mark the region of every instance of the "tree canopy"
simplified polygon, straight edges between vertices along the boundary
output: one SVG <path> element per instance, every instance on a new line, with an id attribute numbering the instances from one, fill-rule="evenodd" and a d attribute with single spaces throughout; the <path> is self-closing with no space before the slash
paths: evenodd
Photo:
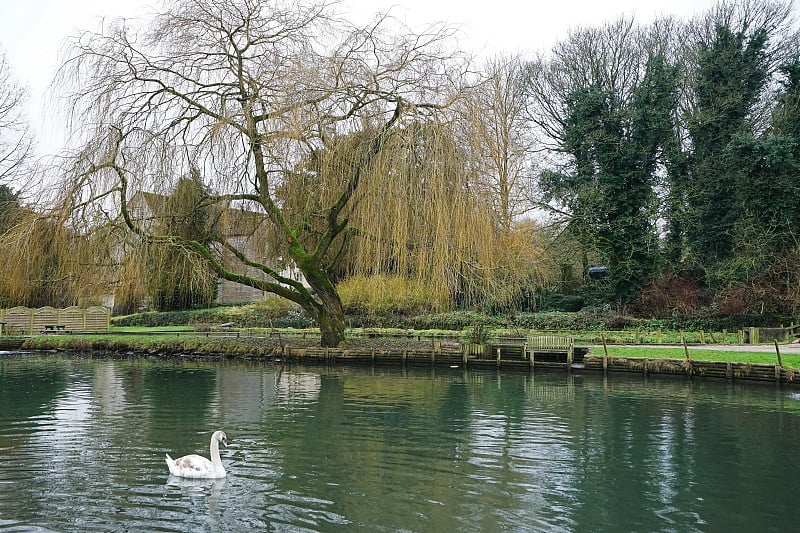
<path id="1" fill-rule="evenodd" d="M 575 269 L 602 300 L 647 314 L 701 306 L 721 312 L 744 313 L 759 309 L 790 314 L 800 308 L 798 97 L 800 47 L 792 3 L 781 0 L 723 1 L 689 21 L 664 18 L 643 25 L 627 15 L 595 27 L 578 28 L 536 58 L 494 57 L 479 64 L 461 56 L 451 28 L 437 25 L 413 32 L 385 14 L 358 28 L 340 17 L 336 3 L 268 0 L 165 0 L 162 11 L 143 21 L 121 20 L 81 34 L 69 44 L 57 83 L 74 114 L 71 126 L 83 143 L 57 178 L 58 201 L 0 245 L 42 252 L 38 278 L 52 280 L 61 301 L 78 299 L 71 291 L 87 264 L 99 269 L 99 277 L 129 296 L 129 309 L 144 296 L 159 307 L 204 305 L 216 277 L 277 295 L 299 305 L 321 328 L 323 345 L 336 346 L 344 337 L 344 309 L 336 284 L 353 279 L 396 277 L 426 288 L 430 309 L 479 308 L 502 311 L 536 307 L 530 295 L 543 288 L 568 292 L 576 287 Z M 165 198 L 157 225 L 141 219 L 135 198 L 145 193 Z M 18 144 L 0 144 L 18 176 L 29 145 L 24 134 Z M 233 236 L 225 217 L 236 211 L 253 223 L 250 234 Z M 22 92 L 0 78 L 12 99 L 14 133 L 25 133 L 16 113 Z M 593 285 L 586 277 L 589 265 L 606 265 L 606 281 Z M 180 282 L 170 287 L 170 276 L 144 276 L 148 271 L 180 271 Z M 57 241 L 52 254 L 26 238 Z M 15 185 L 6 196 L 25 204 Z M 304 278 L 286 274 L 286 266 L 297 266 Z"/>
<path id="2" fill-rule="evenodd" d="M 101 33 L 85 33 L 74 43 L 73 54 L 62 67 L 62 82 L 74 85 L 73 101 L 83 120 L 95 130 L 73 169 L 69 213 L 96 207 L 99 196 L 117 203 L 128 226 L 145 239 L 165 239 L 193 247 L 222 278 L 244 283 L 298 303 L 321 326 L 324 345 L 338 345 L 344 332 L 341 303 L 331 278 L 351 234 L 349 219 L 363 179 L 394 129 L 438 112 L 459 88 L 453 69 L 453 54 L 442 47 L 449 33 L 440 27 L 419 35 L 389 31 L 390 20 L 384 16 L 365 28 L 357 28 L 336 17 L 326 3 L 287 3 L 268 1 L 185 0 L 171 3 L 144 31 L 135 31 L 121 21 Z M 205 242 L 171 233 L 158 235 L 136 224 L 125 206 L 136 190 L 164 187 L 194 165 L 211 177 L 218 200 L 241 203 L 263 212 L 283 239 L 282 250 L 302 271 L 309 286 L 284 275 L 261 258 L 248 257 L 221 237 Z M 328 183 L 318 209 L 299 218 L 289 217 L 276 194 L 297 166 L 340 136 L 359 134 L 345 170 Z M 243 266 L 260 269 L 267 277 L 252 277 L 222 263 L 212 245 L 228 249 Z"/>

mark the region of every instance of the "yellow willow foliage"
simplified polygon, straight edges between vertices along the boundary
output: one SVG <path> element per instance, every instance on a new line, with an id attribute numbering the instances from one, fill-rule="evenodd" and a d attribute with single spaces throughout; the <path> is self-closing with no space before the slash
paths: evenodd
<path id="1" fill-rule="evenodd" d="M 80 260 L 76 238 L 70 235 L 67 229 L 56 221 L 38 213 L 27 212 L 15 221 L 15 225 L 0 238 L 0 255 L 3 259 L 0 269 L 0 297 L 2 306 L 15 305 L 25 305 L 33 307 L 49 305 L 60 307 L 77 304 L 81 295 L 79 289 L 81 281 L 80 275 L 71 268 L 72 264 Z"/>
<path id="2" fill-rule="evenodd" d="M 468 158 L 440 125 L 405 129 L 393 138 L 373 165 L 358 197 L 358 204 L 352 215 L 351 225 L 359 230 L 360 237 L 349 251 L 350 266 L 354 273 L 368 276 L 390 273 L 425 282 L 431 298 L 441 308 L 451 307 L 455 296 L 466 291 L 482 299 L 509 299 L 504 293 L 518 293 L 520 280 L 531 279 L 531 259 L 540 259 L 540 250 L 528 241 L 529 250 L 524 249 L 523 240 L 506 235 L 496 224 L 497 216 L 493 211 L 490 193 L 479 185 Z"/>
<path id="3" fill-rule="evenodd" d="M 405 277 L 388 275 L 381 275 L 367 276 L 357 275 L 349 278 L 338 285 L 338 289 L 344 308 L 350 311 L 379 313 L 398 312 L 409 314 L 430 312 L 439 310 L 430 297 L 430 284 L 423 280 L 412 280 Z"/>
<path id="4" fill-rule="evenodd" d="M 141 253 L 126 253 L 119 267 L 119 279 L 114 296 L 114 313 L 119 314 L 130 314 L 138 311 L 140 306 L 146 301 L 147 291 L 147 280 L 141 273 L 150 271 L 147 262 L 147 254 Z"/>
<path id="5" fill-rule="evenodd" d="M 168 242 L 148 242 L 144 240 L 131 239 L 120 253 L 119 280 L 115 287 L 115 313 L 134 313 L 143 305 L 156 310 L 169 310 L 211 306 L 216 296 L 217 276 L 208 266 L 203 258 L 191 248 Z"/>
<path id="6" fill-rule="evenodd" d="M 537 240 L 538 230 L 532 225 L 504 228 L 491 189 L 479 176 L 474 156 L 463 149 L 448 129 L 451 125 L 414 123 L 398 129 L 386 139 L 378 155 L 365 167 L 360 158 L 368 152 L 372 138 L 366 131 L 329 138 L 324 148 L 315 151 L 305 158 L 276 193 L 291 225 L 299 229 L 300 241 L 311 246 L 324 230 L 324 217 L 347 183 L 361 169 L 359 185 L 343 216 L 347 217 L 353 233 L 337 271 L 340 279 L 356 276 L 365 286 L 364 277 L 374 277 L 381 282 L 396 276 L 426 286 L 428 303 L 436 310 L 445 310 L 457 303 L 470 305 L 490 301 L 510 305 L 524 287 L 543 282 L 546 278 L 542 249 Z M 371 301 L 380 309 L 383 296 L 370 287 Z M 355 305 L 361 305 L 366 297 L 357 297 Z M 281 246 L 280 240 L 274 236 L 273 244 Z"/>

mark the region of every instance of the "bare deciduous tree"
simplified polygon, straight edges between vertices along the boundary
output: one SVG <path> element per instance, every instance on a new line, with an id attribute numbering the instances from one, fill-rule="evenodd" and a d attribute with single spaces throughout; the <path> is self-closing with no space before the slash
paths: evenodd
<path id="1" fill-rule="evenodd" d="M 0 53 L 0 185 L 19 187 L 19 180 L 32 156 L 32 142 L 24 112 L 24 106 L 26 95 L 25 90 L 13 80 L 9 66 L 4 55 Z"/>
<path id="2" fill-rule="evenodd" d="M 425 33 L 391 32 L 392 20 L 383 16 L 366 28 L 356 28 L 335 17 L 328 2 L 308 3 L 262 0 L 176 0 L 154 18 L 147 30 L 119 20 L 100 33 L 85 32 L 74 42 L 60 72 L 61 87 L 71 87 L 75 124 L 91 135 L 77 159 L 65 190 L 64 213 L 91 218 L 115 205 L 128 227 L 147 240 L 163 240 L 193 247 L 222 278 L 270 292 L 299 304 L 320 326 L 323 346 L 336 346 L 343 339 L 344 327 L 341 302 L 331 276 L 351 234 L 349 220 L 356 194 L 371 162 L 380 154 L 391 130 L 438 110 L 456 89 L 450 75 L 450 54 L 443 47 L 449 32 L 438 26 Z M 262 211 L 282 240 L 281 247 L 272 253 L 290 258 L 303 273 L 310 289 L 298 280 L 286 277 L 264 257 L 250 257 L 219 234 L 205 243 L 175 235 L 155 234 L 136 222 L 126 203 L 139 190 L 166 190 L 192 166 L 207 176 L 218 200 Z M 356 134 L 360 137 L 334 189 L 327 180 L 324 201 L 309 219 L 289 216 L 278 193 L 300 166 L 337 136 Z M 222 262 L 222 252 L 238 258 L 238 266 Z M 256 268 L 267 277 L 247 276 L 245 268 Z"/>
<path id="3" fill-rule="evenodd" d="M 524 200 L 528 195 L 525 187 L 528 182 L 526 174 L 531 171 L 534 144 L 527 119 L 526 106 L 528 98 L 524 81 L 524 68 L 519 57 L 498 57 L 486 62 L 485 80 L 468 92 L 463 100 L 462 110 L 465 126 L 462 131 L 465 146 L 470 146 L 484 186 L 495 204 L 494 208 L 498 226 L 506 233 L 510 232 L 515 219 L 530 209 L 530 204 Z"/>

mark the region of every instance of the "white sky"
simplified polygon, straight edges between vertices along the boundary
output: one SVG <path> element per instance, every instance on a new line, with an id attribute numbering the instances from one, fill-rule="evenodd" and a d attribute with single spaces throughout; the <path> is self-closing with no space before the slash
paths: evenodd
<path id="1" fill-rule="evenodd" d="M 501 52 L 527 54 L 545 50 L 557 41 L 565 38 L 570 28 L 598 25 L 623 15 L 634 15 L 638 22 L 645 23 L 660 15 L 671 15 L 688 18 L 705 10 L 717 1 L 712 0 L 438 0 L 343 0 L 340 11 L 354 22 L 367 22 L 375 12 L 388 10 L 413 28 L 433 22 L 445 22 L 461 29 L 461 45 L 472 52 L 491 54 Z M 45 92 L 54 75 L 58 62 L 58 52 L 64 40 L 83 29 L 97 29 L 102 18 L 137 17 L 152 11 L 158 0 L 0 0 L 0 49 L 5 52 L 15 78 L 28 86 L 31 98 L 28 113 L 43 152 L 52 152 L 61 144 L 65 134 L 52 124 L 61 123 L 45 119 Z"/>

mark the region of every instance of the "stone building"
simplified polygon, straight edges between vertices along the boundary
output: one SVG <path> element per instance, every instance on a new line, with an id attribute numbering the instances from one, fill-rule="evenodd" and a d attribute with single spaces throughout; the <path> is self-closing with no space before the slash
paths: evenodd
<path id="1" fill-rule="evenodd" d="M 302 273 L 291 263 L 284 263 L 281 257 L 273 255 L 266 238 L 270 222 L 264 213 L 228 205 L 217 205 L 213 210 L 214 222 L 217 232 L 222 235 L 228 244 L 252 260 L 266 264 L 278 269 L 281 275 L 305 283 Z M 168 197 L 165 195 L 139 191 L 128 201 L 128 209 L 132 219 L 145 228 L 151 227 L 166 216 L 164 207 Z M 216 304 L 248 303 L 275 296 L 254 288 L 226 280 L 219 279 Z M 222 249 L 222 262 L 228 268 L 240 274 L 262 279 L 270 278 L 258 269 L 241 264 L 230 250 Z"/>

